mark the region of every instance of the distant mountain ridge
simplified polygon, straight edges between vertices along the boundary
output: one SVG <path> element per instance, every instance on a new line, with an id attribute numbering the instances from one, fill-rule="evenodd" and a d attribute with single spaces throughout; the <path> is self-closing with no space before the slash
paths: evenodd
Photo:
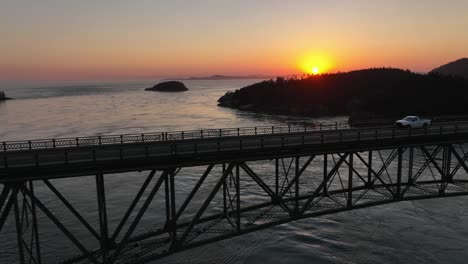
<path id="1" fill-rule="evenodd" d="M 191 77 L 185 78 L 168 78 L 165 80 L 230 80 L 249 79 L 271 79 L 276 77 L 265 75 L 245 75 L 241 76 L 221 75 L 212 75 L 210 76 Z"/>
<path id="2" fill-rule="evenodd" d="M 436 73 L 446 75 L 451 75 L 463 77 L 467 79 L 468 79 L 468 58 L 464 58 L 457 60 L 444 65 L 434 69 L 429 73 Z"/>

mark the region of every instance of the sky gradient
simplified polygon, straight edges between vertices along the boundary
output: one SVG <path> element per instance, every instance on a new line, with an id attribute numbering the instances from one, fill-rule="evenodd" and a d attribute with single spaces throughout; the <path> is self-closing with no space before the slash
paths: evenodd
<path id="1" fill-rule="evenodd" d="M 224 0 L 172 1 L 144 0 L 129 1 L 117 0 L 86 0 L 74 1 L 52 0 L 2 0 L 0 4 L 0 79 L 4 80 L 148 78 L 221 74 L 270 74 L 275 75 L 299 73 L 318 64 L 322 71 L 343 71 L 372 67 L 394 67 L 424 72 L 453 60 L 468 56 L 468 0 L 435 1 L 403 0 L 380 1 L 362 0 L 351 1 L 343 0 L 318 1 L 302 0 L 281 1 L 271 0 L 230 1 Z"/>

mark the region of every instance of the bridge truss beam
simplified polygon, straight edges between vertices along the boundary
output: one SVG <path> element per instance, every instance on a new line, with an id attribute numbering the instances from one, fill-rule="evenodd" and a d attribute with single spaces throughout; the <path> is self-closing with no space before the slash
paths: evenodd
<path id="1" fill-rule="evenodd" d="M 0 185 L 0 234 L 5 231 L 7 237 L 13 234 L 16 240 L 17 262 L 22 263 L 41 263 L 47 259 L 47 264 L 52 256 L 43 254 L 49 240 L 43 238 L 45 231 L 40 227 L 44 222 L 37 219 L 48 219 L 55 227 L 55 231 L 68 239 L 77 251 L 74 255 L 55 261 L 61 263 L 124 263 L 145 262 L 163 257 L 180 251 L 296 220 L 401 201 L 468 195 L 468 154 L 459 143 L 432 146 L 406 146 L 393 149 L 336 153 L 322 153 L 260 161 L 236 160 L 220 164 L 210 164 L 198 169 L 200 176 L 195 178 L 191 188 L 182 192 L 179 187 L 187 180 L 182 173 L 187 168 L 177 167 L 151 170 L 121 216 L 115 215 L 115 208 L 108 203 L 108 196 L 113 190 L 106 188 L 106 184 L 111 178 L 97 170 L 94 176 L 97 211 L 95 220 L 84 214 L 61 192 L 53 180 L 44 180 L 10 182 Z M 50 193 L 52 198 L 37 193 L 35 186 L 40 184 Z M 78 225 L 70 226 L 63 216 L 66 211 Z M 142 225 L 149 225 L 142 231 Z"/>

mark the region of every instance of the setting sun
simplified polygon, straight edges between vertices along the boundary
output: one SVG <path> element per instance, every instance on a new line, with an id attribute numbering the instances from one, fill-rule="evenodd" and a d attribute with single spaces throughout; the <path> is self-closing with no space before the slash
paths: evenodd
<path id="1" fill-rule="evenodd" d="M 323 73 L 325 73 L 331 70 L 332 66 L 332 62 L 329 56 L 327 56 L 323 54 L 311 54 L 313 55 L 309 55 L 301 56 L 301 57 L 298 61 L 298 66 L 300 70 L 307 74 L 311 74 L 315 75 Z"/>

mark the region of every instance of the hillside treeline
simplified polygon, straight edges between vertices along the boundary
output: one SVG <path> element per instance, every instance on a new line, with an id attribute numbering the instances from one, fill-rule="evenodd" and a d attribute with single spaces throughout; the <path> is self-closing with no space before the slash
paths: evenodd
<path id="1" fill-rule="evenodd" d="M 429 116 L 438 115 L 468 114 L 468 80 L 453 76 L 445 76 L 433 73 L 427 74 L 419 74 L 404 70 L 388 68 L 377 68 L 343 73 L 334 73 L 298 78 L 278 78 L 274 80 L 263 81 L 226 94 L 219 101 L 221 106 L 225 106 L 245 110 L 268 112 L 279 114 L 288 114 L 314 116 L 333 115 L 349 115 L 356 118 L 383 117 L 413 115 Z"/>

